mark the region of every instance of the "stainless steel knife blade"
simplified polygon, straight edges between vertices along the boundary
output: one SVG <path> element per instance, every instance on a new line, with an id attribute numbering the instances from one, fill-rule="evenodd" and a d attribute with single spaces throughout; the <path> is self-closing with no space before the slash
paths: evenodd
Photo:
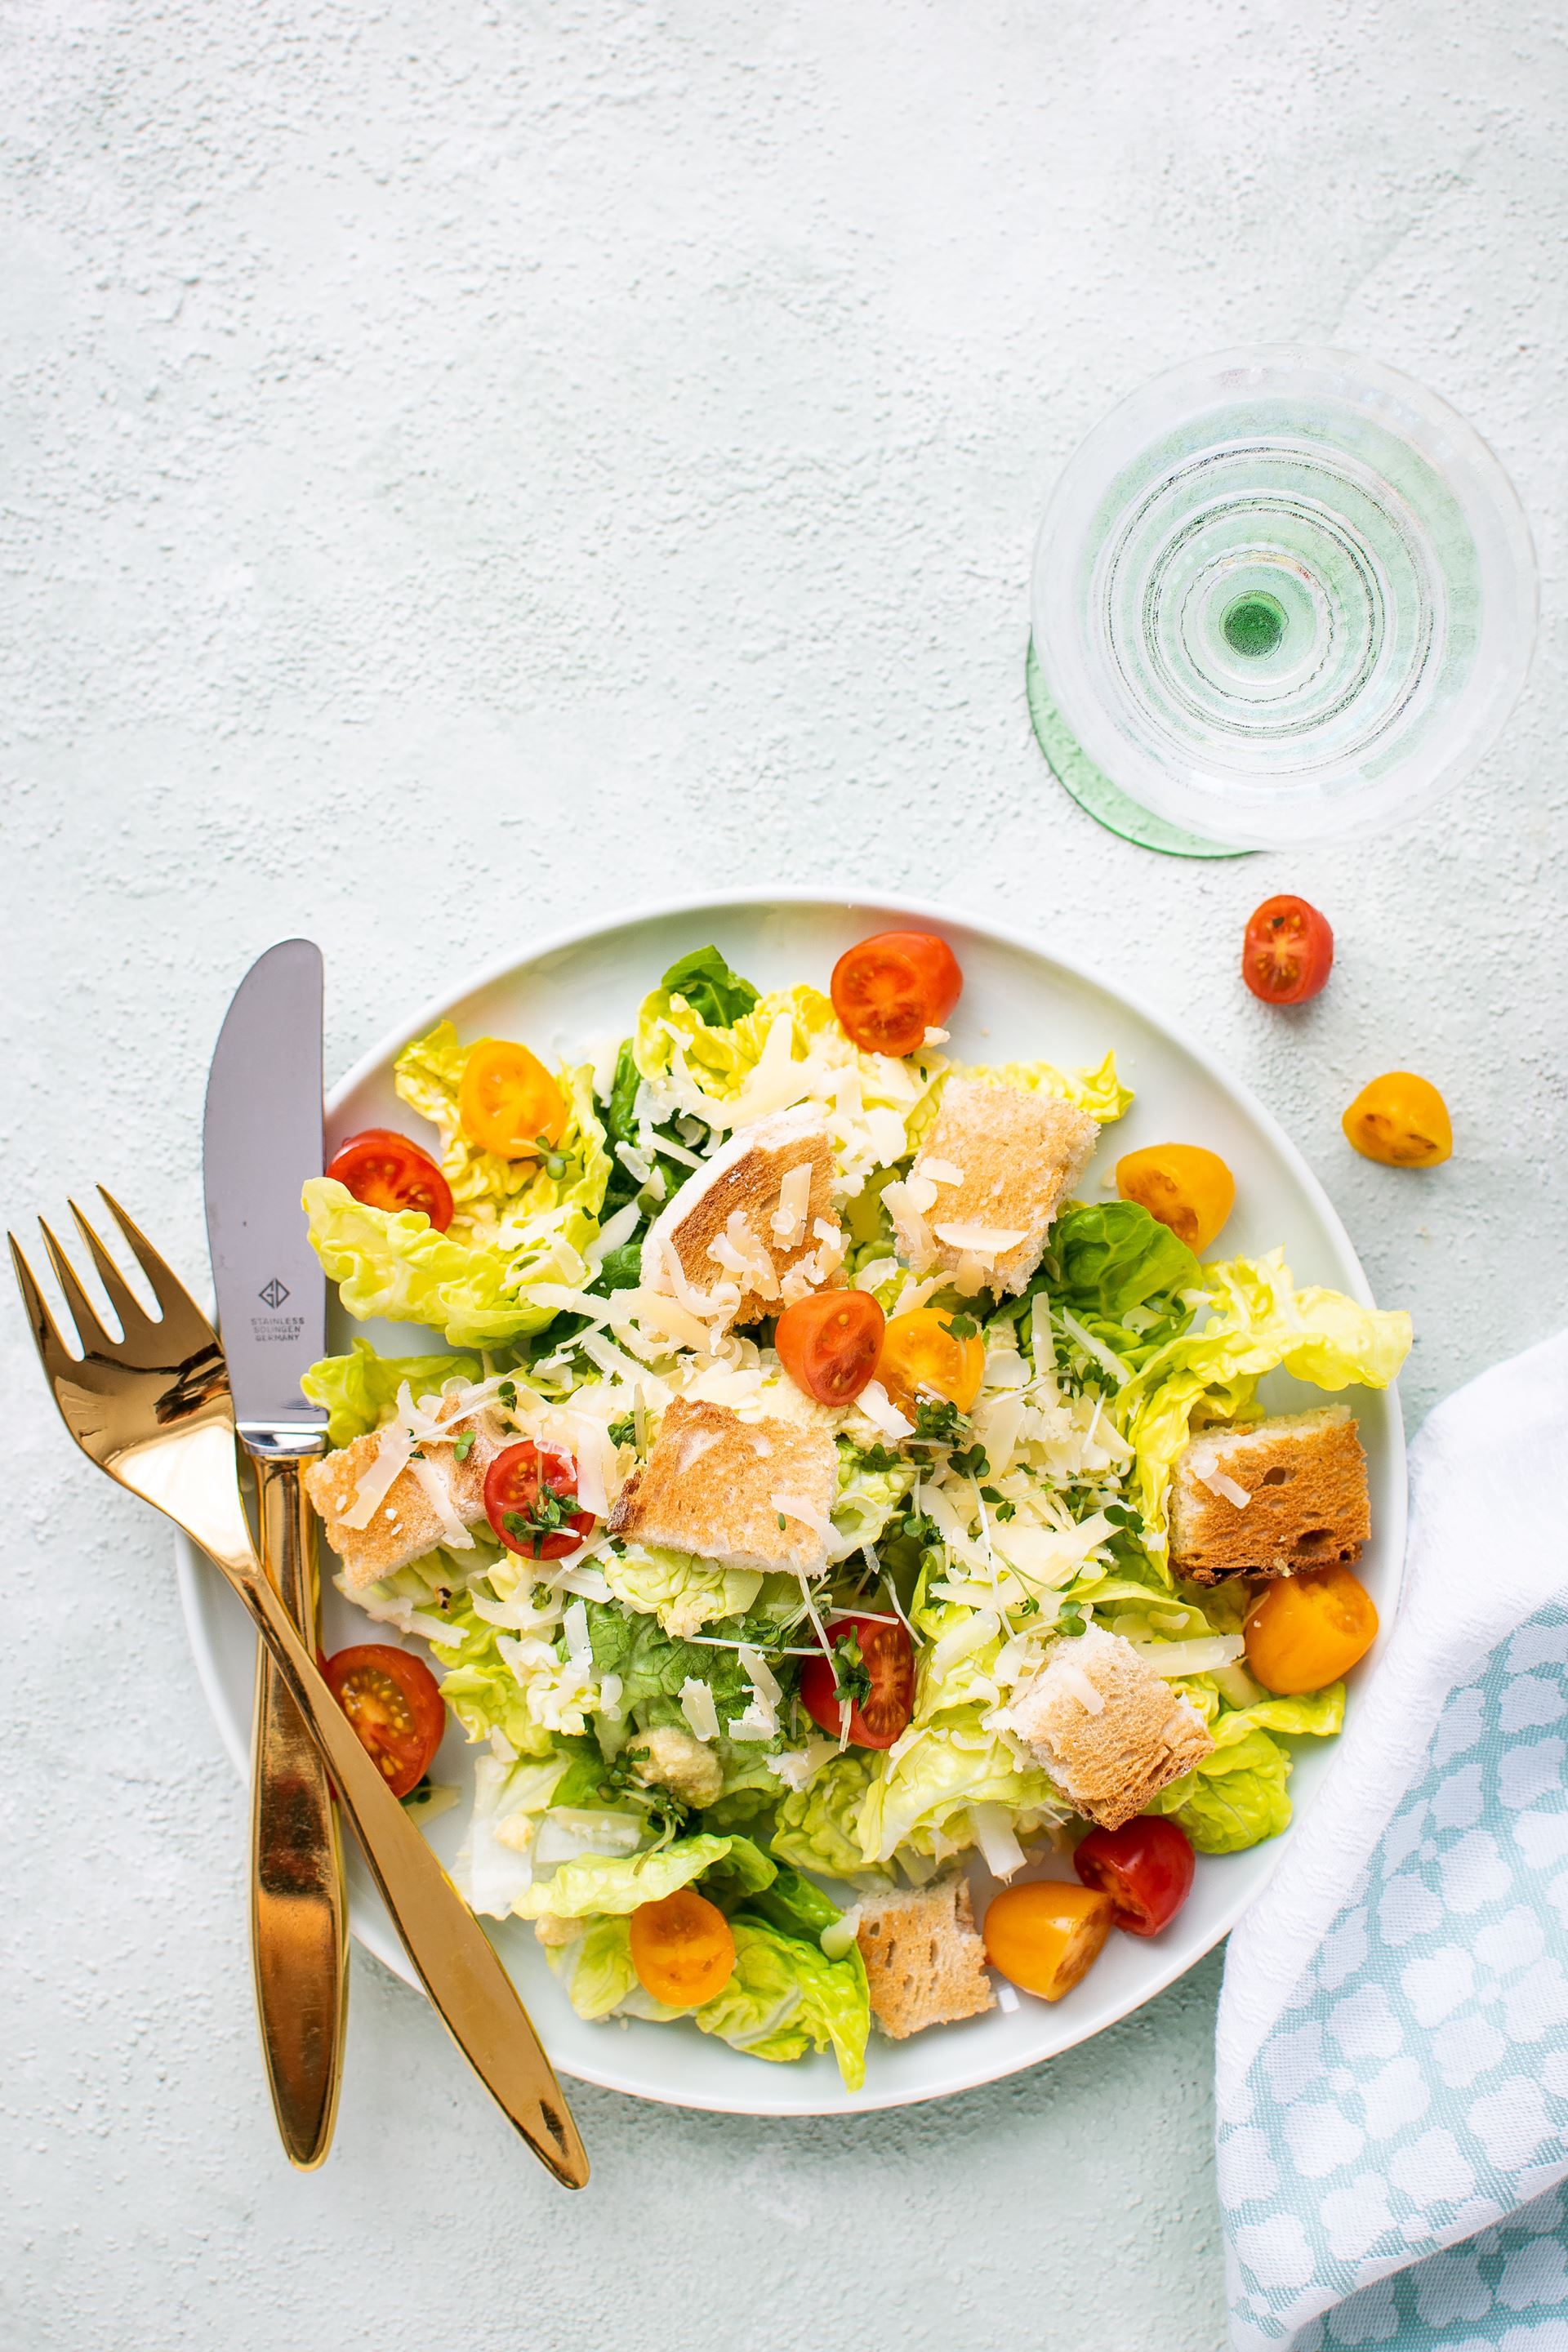
<path id="1" fill-rule="evenodd" d="M 205 1182 L 207 1224 L 221 1332 L 242 1440 L 283 1430 L 319 1430 L 327 1416 L 300 1391 L 300 1374 L 325 1353 L 325 1280 L 308 1238 L 300 1196 L 305 1179 L 321 1174 L 323 1141 L 321 1086 L 323 968 L 320 949 L 310 940 L 292 938 L 269 949 L 252 967 L 234 997 L 219 1034 L 209 1075 L 205 1116 Z"/>

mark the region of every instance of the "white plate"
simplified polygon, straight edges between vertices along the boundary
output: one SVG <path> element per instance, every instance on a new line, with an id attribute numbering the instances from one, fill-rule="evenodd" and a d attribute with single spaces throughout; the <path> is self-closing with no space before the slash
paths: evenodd
<path id="1" fill-rule="evenodd" d="M 1271 1117 L 1208 1056 L 1126 995 L 1020 937 L 920 903 L 756 895 L 670 906 L 554 939 L 403 1021 L 328 1097 L 329 1144 L 365 1126 L 409 1124 L 391 1081 L 401 1045 L 448 1013 L 465 1034 L 521 1035 L 540 1050 L 582 1056 L 608 1034 L 625 1035 L 638 1001 L 679 954 L 710 941 L 762 989 L 827 979 L 837 954 L 861 936 L 902 923 L 939 929 L 953 944 L 965 975 L 951 1051 L 966 1062 L 1045 1057 L 1062 1066 L 1098 1063 L 1109 1046 L 1138 1098 L 1126 1119 L 1109 1131 L 1082 1190 L 1092 1199 L 1117 1156 L 1136 1146 L 1179 1138 L 1216 1149 L 1236 1171 L 1238 1202 L 1223 1237 L 1226 1254 L 1252 1255 L 1282 1242 L 1297 1281 L 1327 1284 L 1368 1301 L 1368 1286 L 1348 1237 L 1321 1188 Z M 1259 1892 L 1284 1847 L 1279 1839 L 1236 1856 L 1200 1858 L 1194 1891 L 1172 1928 L 1152 1941 L 1116 1935 L 1089 1977 L 1057 2006 L 1020 1994 L 1017 2006 L 893 2044 L 874 2035 L 864 2091 L 845 2094 L 831 2057 L 773 2065 L 745 2056 L 689 2027 L 579 2021 L 522 1922 L 489 1923 L 553 2061 L 564 2074 L 635 2095 L 698 2108 L 763 2115 L 839 2113 L 901 2105 L 955 2093 L 1028 2067 L 1103 2030 L 1152 1999 L 1216 1944 Z M 249 1622 L 211 1565 L 182 1541 L 179 1564 L 183 1601 L 201 1680 L 237 1771 L 247 1772 L 254 1649 Z M 1352 1390 L 1371 1475 L 1373 1538 L 1360 1570 L 1389 1626 L 1405 1549 L 1403 1425 L 1395 1395 Z M 414 1980 L 386 1914 L 355 1854 L 350 1869 L 353 1928 L 363 1943 L 408 1982 Z M 328 1343 L 340 1349 L 356 1331 L 399 1353 L 437 1343 L 406 1326 L 353 1324 L 333 1302 Z M 1311 1801 L 1335 1743 L 1294 1742 L 1297 1814 Z M 323 1635 L 328 1652 L 371 1635 L 368 1620 L 329 1590 Z M 470 1786 L 468 1751 L 455 1727 L 445 1740 L 433 1777 Z M 431 1824 L 432 1842 L 449 1864 L 462 1832 L 468 1804 Z M 1265 1391 L 1276 1410 L 1319 1399 L 1319 1393 L 1276 1375 Z M 976 1873 L 977 1908 L 991 1890 L 983 1870 Z M 1059 1862 L 1035 1874 L 1068 1874 Z"/>

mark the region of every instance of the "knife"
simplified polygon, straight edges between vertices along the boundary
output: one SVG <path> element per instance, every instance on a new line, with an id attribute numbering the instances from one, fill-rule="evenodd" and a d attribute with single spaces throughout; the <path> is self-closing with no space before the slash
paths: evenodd
<path id="1" fill-rule="evenodd" d="M 207 1227 L 220 1323 L 240 1442 L 256 1469 L 261 1558 L 268 1575 L 312 1650 L 319 1646 L 316 1523 L 300 1475 L 302 1463 L 324 1452 L 326 1413 L 301 1395 L 300 1374 L 325 1353 L 325 1284 L 300 1207 L 303 1181 L 322 1172 L 322 956 L 314 942 L 296 938 L 273 946 L 251 967 L 231 1003 L 216 1046 L 206 1090 L 204 1157 Z M 278 2124 L 289 2161 L 303 2170 L 319 2166 L 331 2146 L 340 2089 L 347 1990 L 345 1905 L 338 1822 L 326 1770 L 265 1648 L 258 1654 L 253 1740 L 251 1937 L 259 2029 Z"/>

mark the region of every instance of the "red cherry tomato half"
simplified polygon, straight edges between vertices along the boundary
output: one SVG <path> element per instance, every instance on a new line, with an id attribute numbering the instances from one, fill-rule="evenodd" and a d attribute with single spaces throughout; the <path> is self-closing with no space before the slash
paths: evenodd
<path id="1" fill-rule="evenodd" d="M 361 1740 L 399 1799 L 407 1794 L 422 1780 L 442 1740 L 446 1721 L 445 1706 L 436 1679 L 421 1658 L 391 1645 L 367 1644 L 347 1648 L 323 1662 L 322 1674 Z"/>
<path id="2" fill-rule="evenodd" d="M 1302 1003 L 1318 995 L 1329 978 L 1333 958 L 1333 938 L 1330 923 L 1314 907 L 1300 898 L 1286 894 L 1269 898 L 1254 911 L 1246 928 L 1242 963 L 1243 977 L 1251 992 L 1264 1002 L 1282 1006 Z"/>
<path id="3" fill-rule="evenodd" d="M 1174 1822 L 1157 1816 L 1139 1816 L 1113 1831 L 1094 1828 L 1075 1851 L 1074 1863 L 1079 1879 L 1087 1886 L 1108 1894 L 1114 1906 L 1113 1924 L 1124 1932 L 1143 1937 L 1157 1935 L 1180 1911 L 1191 1890 L 1195 1868 L 1193 1846 Z"/>
<path id="4" fill-rule="evenodd" d="M 390 1212 L 415 1210 L 425 1213 L 435 1230 L 447 1231 L 454 1213 L 453 1197 L 446 1178 L 432 1159 L 410 1139 L 393 1130 L 369 1129 L 354 1135 L 343 1143 L 324 1172 L 342 1184 L 362 1203 Z"/>
<path id="5" fill-rule="evenodd" d="M 487 1515 L 497 1538 L 517 1555 L 534 1559 L 560 1559 L 576 1550 L 594 1528 L 593 1514 L 571 1507 L 579 1492 L 575 1461 L 564 1453 L 524 1440 L 503 1450 L 490 1465 L 485 1478 L 483 1496 Z"/>
<path id="6" fill-rule="evenodd" d="M 942 1024 L 957 1003 L 963 987 L 963 973 L 951 948 L 942 939 L 922 932 L 891 931 L 873 936 L 847 950 L 836 963 L 830 984 L 833 1005 L 845 1032 L 860 1049 L 894 1057 L 909 1055 L 922 1044 L 927 1028 Z"/>
<path id="7" fill-rule="evenodd" d="M 775 1326 L 775 1347 L 786 1370 L 803 1391 L 823 1404 L 840 1408 L 856 1399 L 874 1377 L 887 1321 L 880 1305 L 868 1293 L 854 1290 L 828 1290 L 805 1297 L 785 1309 Z"/>
<path id="8" fill-rule="evenodd" d="M 842 1736 L 842 1705 L 836 1687 L 841 1681 L 851 1696 L 848 1731 L 850 1744 L 877 1750 L 889 1748 L 908 1726 L 914 1709 L 915 1669 L 912 1642 L 904 1625 L 862 1615 L 837 1618 L 825 1628 L 833 1654 L 809 1659 L 802 1671 L 799 1696 L 817 1727 L 837 1740 Z"/>

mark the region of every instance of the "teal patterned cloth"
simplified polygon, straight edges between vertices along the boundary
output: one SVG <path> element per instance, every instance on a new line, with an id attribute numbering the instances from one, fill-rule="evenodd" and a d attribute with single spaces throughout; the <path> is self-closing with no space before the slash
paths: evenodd
<path id="1" fill-rule="evenodd" d="M 1331 2352 L 1344 2345 L 1440 2352 L 1568 2352 L 1568 1524 L 1558 1485 L 1568 1471 L 1568 1336 L 1489 1373 L 1433 1414 L 1412 1454 L 1412 1528 L 1403 1607 L 1387 1654 L 1354 1709 L 1334 1768 L 1264 1896 L 1232 1937 L 1217 2039 L 1218 2176 L 1226 2220 L 1233 2343 L 1238 2352 Z"/>

